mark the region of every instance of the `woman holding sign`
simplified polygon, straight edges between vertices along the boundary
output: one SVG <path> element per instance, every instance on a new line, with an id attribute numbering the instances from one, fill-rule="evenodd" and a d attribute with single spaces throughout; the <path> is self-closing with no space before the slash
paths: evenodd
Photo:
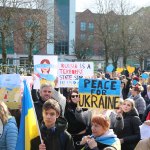
<path id="1" fill-rule="evenodd" d="M 7 107 L 4 102 L 0 102 L 0 150 L 14 150 L 16 149 L 16 145 L 18 133 L 18 130 L 16 122 L 14 117 L 11 116 L 9 112 Z"/>

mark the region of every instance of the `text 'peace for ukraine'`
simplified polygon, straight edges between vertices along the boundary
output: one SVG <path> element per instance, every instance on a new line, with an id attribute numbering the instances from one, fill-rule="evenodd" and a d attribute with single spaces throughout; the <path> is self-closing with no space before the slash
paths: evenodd
<path id="1" fill-rule="evenodd" d="M 118 105 L 119 105 L 120 95 L 120 86 L 121 84 L 119 80 L 107 80 L 89 79 L 80 79 L 79 81 L 79 85 L 80 101 L 78 104 L 79 107 L 86 108 L 92 108 L 109 109 L 117 109 Z"/>

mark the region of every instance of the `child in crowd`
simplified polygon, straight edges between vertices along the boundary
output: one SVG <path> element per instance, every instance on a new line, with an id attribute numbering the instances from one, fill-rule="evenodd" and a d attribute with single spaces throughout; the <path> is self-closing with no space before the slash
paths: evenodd
<path id="1" fill-rule="evenodd" d="M 40 138 L 38 137 L 32 140 L 31 145 L 31 150 L 75 150 L 74 147 L 73 141 L 71 136 L 66 130 L 67 123 L 65 119 L 59 124 L 55 125 L 56 121 L 60 114 L 60 110 L 61 111 L 59 103 L 56 100 L 52 99 L 48 99 L 43 105 L 42 110 L 43 122 L 40 129 L 43 142 L 43 143 L 40 142 Z"/>

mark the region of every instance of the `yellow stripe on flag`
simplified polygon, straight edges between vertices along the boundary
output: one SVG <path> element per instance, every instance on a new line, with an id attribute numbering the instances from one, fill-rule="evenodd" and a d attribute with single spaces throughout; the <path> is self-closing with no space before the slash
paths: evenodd
<path id="1" fill-rule="evenodd" d="M 31 144 L 31 140 L 38 136 L 39 136 L 38 129 L 36 122 L 35 114 L 33 108 L 30 108 L 28 111 L 28 113 L 25 118 L 25 150 L 30 150 L 31 146 L 30 148 Z"/>

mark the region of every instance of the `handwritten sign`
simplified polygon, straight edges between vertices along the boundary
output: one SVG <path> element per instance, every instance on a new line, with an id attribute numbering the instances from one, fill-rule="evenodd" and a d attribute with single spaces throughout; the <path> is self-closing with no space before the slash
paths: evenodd
<path id="1" fill-rule="evenodd" d="M 80 79 L 79 82 L 79 88 L 80 98 L 80 102 L 78 103 L 79 107 L 86 108 L 91 108 L 108 109 L 115 109 L 118 107 L 120 98 L 120 86 L 121 84 L 119 80 L 105 80 L 87 79 Z"/>
<path id="2" fill-rule="evenodd" d="M 59 65 L 58 70 L 58 87 L 78 87 L 80 77 L 81 78 L 88 78 L 93 76 L 94 72 L 94 67 L 92 62 L 59 62 L 58 67 Z"/>
<path id="3" fill-rule="evenodd" d="M 4 75 L 0 75 L 0 100 L 5 102 L 10 109 L 18 109 L 18 107 L 21 103 L 21 79 L 19 74 L 2 74 Z"/>

